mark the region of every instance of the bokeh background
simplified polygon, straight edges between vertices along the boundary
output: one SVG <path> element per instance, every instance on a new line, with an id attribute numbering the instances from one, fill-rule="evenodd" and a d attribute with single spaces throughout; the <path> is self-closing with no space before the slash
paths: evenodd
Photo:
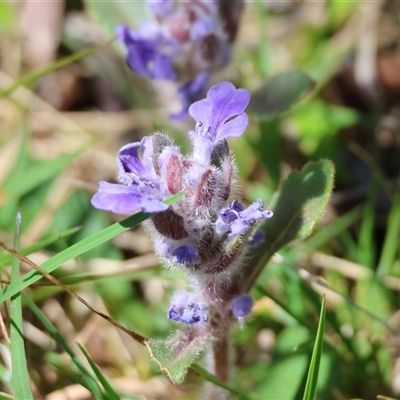
<path id="1" fill-rule="evenodd" d="M 314 234 L 308 240 L 287 246 L 269 263 L 252 294 L 256 302 L 251 317 L 233 333 L 235 374 L 233 385 L 259 399 L 301 399 L 317 327 L 322 294 L 327 298 L 327 317 L 318 388 L 318 399 L 371 399 L 400 396 L 400 260 L 400 196 L 398 179 L 400 166 L 400 4 L 396 1 L 283 0 L 246 2 L 230 65 L 212 75 L 212 83 L 228 80 L 255 93 L 249 129 L 241 139 L 230 141 L 237 161 L 244 198 L 253 201 L 260 197 L 267 203 L 288 172 L 301 169 L 309 160 L 332 159 L 336 168 L 335 189 L 327 210 Z M 118 221 L 122 217 L 93 209 L 89 202 L 100 180 L 114 180 L 117 170 L 115 157 L 120 147 L 158 130 L 171 134 L 184 149 L 188 147 L 187 132 L 193 128 L 193 121 L 173 122 L 167 119 L 171 109 L 179 105 L 173 84 L 154 82 L 133 73 L 125 64 L 123 47 L 112 40 L 116 24 L 127 23 L 135 28 L 148 17 L 145 1 L 109 2 L 67 0 L 48 2 L 0 2 L 0 239 L 12 244 L 16 212 L 20 206 L 23 218 L 21 248 L 28 248 L 29 258 L 39 265 L 56 253 Z M 146 337 L 165 338 L 176 327 L 165 317 L 171 293 L 186 286 L 185 276 L 160 267 L 144 229 L 139 226 L 61 266 L 53 274 L 96 308 Z M 26 291 L 69 344 L 77 356 L 86 362 L 76 343 L 81 343 L 121 397 L 147 399 L 193 399 L 199 396 L 202 379 L 190 374 L 184 384 L 174 387 L 153 362 L 145 348 L 44 279 Z M 93 396 L 76 377 L 76 366 L 29 308 L 24 305 L 24 329 L 27 365 L 36 399 L 89 399 Z M 0 391 L 12 394 L 8 329 L 2 328 L 0 347 Z M 97 51 L 59 67 L 56 62 L 96 45 L 103 45 Z M 6 252 L 0 252 L 2 280 L 8 282 L 10 260 Z M 7 306 L 3 304 L 2 314 L 7 326 Z M 287 101 L 294 106 L 280 113 Z M 22 264 L 23 273 L 31 268 Z"/>

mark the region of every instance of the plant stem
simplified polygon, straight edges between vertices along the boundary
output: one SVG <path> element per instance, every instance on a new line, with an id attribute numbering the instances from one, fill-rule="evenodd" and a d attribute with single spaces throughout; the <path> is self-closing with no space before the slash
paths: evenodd
<path id="1" fill-rule="evenodd" d="M 218 378 L 224 382 L 228 382 L 229 378 L 229 351 L 228 336 L 226 333 L 222 338 L 217 341 L 213 343 L 213 355 L 214 359 L 213 361 L 214 369 L 214 373 Z"/>
<path id="2" fill-rule="evenodd" d="M 226 330 L 221 336 L 221 332 L 218 332 L 219 339 L 212 343 L 212 348 L 210 348 L 210 357 L 212 361 L 211 370 L 210 372 L 224 382 L 228 382 L 230 375 L 228 334 L 228 330 Z M 227 400 L 229 393 L 228 391 L 209 382 L 208 381 L 205 387 L 204 399 L 223 400 Z"/>

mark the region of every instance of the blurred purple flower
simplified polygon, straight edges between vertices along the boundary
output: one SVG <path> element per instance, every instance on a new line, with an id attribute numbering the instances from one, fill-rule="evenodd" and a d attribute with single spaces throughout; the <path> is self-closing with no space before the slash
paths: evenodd
<path id="1" fill-rule="evenodd" d="M 181 120 L 187 117 L 188 107 L 204 93 L 211 72 L 227 64 L 230 60 L 232 49 L 232 43 L 235 37 L 242 9 L 242 1 L 238 1 L 233 5 L 224 10 L 219 1 L 199 0 L 176 1 L 172 0 L 148 0 L 147 3 L 153 14 L 153 19 L 142 24 L 138 30 L 131 30 L 126 26 L 117 27 L 117 35 L 124 44 L 127 50 L 127 63 L 132 70 L 141 75 L 156 79 L 172 80 L 177 82 L 178 96 L 182 103 L 182 111 L 171 116 L 174 120 Z"/>
<path id="2" fill-rule="evenodd" d="M 149 27 L 148 31 L 142 27 L 141 31 L 137 32 L 131 30 L 126 26 L 122 25 L 117 27 L 117 35 L 125 45 L 128 51 L 127 60 L 129 67 L 137 73 L 155 79 L 175 80 L 176 76 L 172 66 L 171 60 L 174 54 L 175 43 L 161 32 L 152 30 L 149 25 L 144 25 Z M 146 35 L 140 33 L 142 31 L 146 32 Z"/>
<path id="3" fill-rule="evenodd" d="M 205 71 L 198 74 L 195 79 L 191 80 L 187 82 L 179 88 L 178 93 L 181 103 L 182 109 L 179 113 L 171 115 L 171 118 L 175 120 L 183 120 L 187 118 L 188 114 L 188 110 L 191 104 L 198 100 L 200 96 L 204 94 L 208 81 L 209 81 L 210 73 Z"/>
<path id="4" fill-rule="evenodd" d="M 158 16 L 162 17 L 171 14 L 174 9 L 174 0 L 147 0 L 147 2 L 153 12 Z"/>

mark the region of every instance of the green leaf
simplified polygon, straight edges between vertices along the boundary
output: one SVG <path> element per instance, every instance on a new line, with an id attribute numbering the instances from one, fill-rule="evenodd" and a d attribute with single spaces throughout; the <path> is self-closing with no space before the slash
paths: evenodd
<path id="1" fill-rule="evenodd" d="M 308 374 L 306 385 L 303 398 L 305 400 L 314 400 L 316 397 L 316 391 L 318 379 L 319 368 L 322 354 L 323 340 L 324 336 L 325 314 L 325 299 L 324 297 L 321 306 L 320 318 L 317 333 L 314 347 Z"/>
<path id="2" fill-rule="evenodd" d="M 102 44 L 91 47 L 82 51 L 78 53 L 73 54 L 62 59 L 54 63 L 47 67 L 37 70 L 31 72 L 15 81 L 14 83 L 4 90 L 0 91 L 0 99 L 7 96 L 17 89 L 18 87 L 23 85 L 27 85 L 34 82 L 43 76 L 49 73 L 81 59 L 89 55 L 110 44 L 114 39 Z"/>
<path id="3" fill-rule="evenodd" d="M 21 294 L 19 293 L 12 296 L 11 301 L 11 317 L 10 328 L 11 350 L 12 374 L 12 383 L 14 390 L 14 397 L 17 399 L 25 399 L 27 400 L 34 399 L 30 386 L 30 380 L 27 365 L 27 361 L 25 353 L 25 347 L 23 332 L 22 306 L 21 301 Z M 18 252 L 20 244 L 21 220 L 21 215 L 18 211 L 16 222 L 16 229 L 14 243 L 14 247 Z M 11 277 L 11 281 L 14 282 L 19 279 L 19 269 L 20 263 L 18 258 L 14 257 L 12 261 Z"/>
<path id="4" fill-rule="evenodd" d="M 266 263 L 272 255 L 285 245 L 297 239 L 303 239 L 310 235 L 326 207 L 333 187 L 334 167 L 330 160 L 321 161 L 308 163 L 301 172 L 297 172 L 290 174 L 283 184 L 280 190 L 273 198 L 269 206 L 274 212 L 273 217 L 267 220 L 261 225 L 260 230 L 265 234 L 265 245 L 260 245 L 252 254 L 251 263 L 255 266 L 252 270 L 252 274 L 247 277 L 243 289 L 250 290 Z"/>
<path id="5" fill-rule="evenodd" d="M 52 258 L 44 262 L 40 267 L 45 271 L 49 273 L 53 271 L 68 261 L 105 242 L 126 231 L 154 215 L 154 214 L 139 212 L 96 233 L 84 239 L 52 257 Z M 0 303 L 1 303 L 42 278 L 42 276 L 39 272 L 32 270 L 13 282 L 7 287 L 0 291 Z M 181 198 L 184 193 L 179 193 L 163 201 L 167 204 L 170 205 Z"/>
<path id="6" fill-rule="evenodd" d="M 183 331 L 177 331 L 173 336 L 166 340 L 155 340 L 151 339 L 145 343 L 152 357 L 159 365 L 161 370 L 168 375 L 172 382 L 178 384 L 183 382 L 190 366 L 203 350 L 210 337 L 205 334 L 200 334 L 197 332 L 193 332 L 191 325 Z"/>
<path id="7" fill-rule="evenodd" d="M 120 398 L 109 383 L 100 370 L 95 364 L 85 349 L 78 343 L 77 344 L 78 346 L 82 352 L 89 363 L 93 371 L 102 385 L 107 395 L 107 400 L 119 400 Z"/>
<path id="8" fill-rule="evenodd" d="M 268 252 L 273 254 L 284 245 L 296 239 L 304 239 L 310 235 L 325 209 L 333 187 L 334 167 L 332 163 L 326 159 L 322 161 L 308 163 L 301 172 L 297 172 L 290 174 L 283 184 L 278 196 L 277 195 L 270 206 L 274 213 L 273 218 L 267 220 L 263 225 L 262 229 L 265 235 L 268 248 Z"/>
<path id="9" fill-rule="evenodd" d="M 252 143 L 252 147 L 257 154 L 260 160 L 264 165 L 268 173 L 269 178 L 273 184 L 273 190 L 276 190 L 280 181 L 280 173 L 282 152 L 281 147 L 282 142 L 281 127 L 281 122 L 280 118 L 272 118 L 267 120 L 265 119 L 260 121 L 260 135 L 258 139 Z"/>
<path id="10" fill-rule="evenodd" d="M 259 115 L 264 118 L 270 118 L 275 115 L 287 111 L 297 102 L 313 89 L 315 84 L 310 77 L 301 71 L 297 70 L 278 74 L 265 82 L 262 87 L 252 94 L 250 103 L 247 109 L 248 111 Z"/>

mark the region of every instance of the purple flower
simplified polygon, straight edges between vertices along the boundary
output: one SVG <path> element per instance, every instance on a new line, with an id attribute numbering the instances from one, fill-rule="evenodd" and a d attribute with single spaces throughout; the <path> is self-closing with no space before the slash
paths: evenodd
<path id="1" fill-rule="evenodd" d="M 186 118 L 188 108 L 202 93 L 207 83 L 209 74 L 227 64 L 231 57 L 233 41 L 243 7 L 233 6 L 223 12 L 219 1 L 211 0 L 187 0 L 183 1 L 165 0 L 147 0 L 147 4 L 153 17 L 141 25 L 138 31 L 131 30 L 126 26 L 117 26 L 117 35 L 127 48 L 127 63 L 132 70 L 141 75 L 156 79 L 174 80 L 177 84 L 178 95 L 182 103 L 182 111 L 171 115 L 171 119 L 180 120 Z"/>
<path id="2" fill-rule="evenodd" d="M 210 72 L 202 72 L 197 75 L 194 79 L 187 82 L 179 88 L 178 93 L 182 106 L 182 109 L 179 113 L 171 115 L 171 118 L 175 120 L 184 120 L 188 115 L 188 110 L 191 104 L 198 100 L 200 96 L 204 94 L 210 76 Z"/>
<path id="3" fill-rule="evenodd" d="M 179 323 L 190 324 L 205 324 L 208 320 L 208 316 L 207 307 L 205 303 L 197 302 L 193 301 L 192 296 L 188 293 L 183 291 L 179 291 L 174 294 L 171 300 L 171 305 L 168 311 L 168 319 L 172 320 Z"/>
<path id="4" fill-rule="evenodd" d="M 162 202 L 164 194 L 161 188 L 161 184 L 154 171 L 151 159 L 148 155 L 152 148 L 152 141 L 150 137 L 144 137 L 141 142 L 129 144 L 123 147 L 118 154 L 117 161 L 119 168 L 118 178 L 121 184 L 116 184 L 108 183 L 103 181 L 99 183 L 99 189 L 92 199 L 92 205 L 96 208 L 123 214 L 129 214 L 140 209 L 146 212 L 155 212 L 168 210 L 168 206 Z M 139 148 L 143 153 L 143 160 L 139 156 Z"/>
<path id="5" fill-rule="evenodd" d="M 245 209 L 243 207 L 236 199 L 231 204 L 220 211 L 216 223 L 216 233 L 223 234 L 230 231 L 230 236 L 234 236 L 245 233 L 256 221 L 267 218 L 271 218 L 273 214 L 271 210 L 261 211 L 263 203 L 260 199 Z"/>
<path id="6" fill-rule="evenodd" d="M 236 318 L 242 318 L 248 315 L 250 312 L 253 305 L 253 301 L 250 295 L 243 295 L 235 298 L 234 298 L 230 304 L 230 308 L 232 312 Z"/>
<path id="7" fill-rule="evenodd" d="M 208 160 L 213 149 L 221 140 L 233 137 L 240 137 L 248 125 L 248 119 L 247 115 L 244 111 L 248 104 L 250 99 L 250 92 L 245 89 L 236 89 L 232 83 L 228 82 L 223 82 L 212 87 L 207 94 L 207 98 L 199 101 L 193 104 L 189 107 L 189 114 L 195 119 L 196 123 L 195 130 L 191 134 L 195 154 L 203 161 Z"/>
<path id="8" fill-rule="evenodd" d="M 171 14 L 174 9 L 174 0 L 147 0 L 147 2 L 152 10 L 157 16 L 164 17 L 170 14 Z"/>
<path id="9" fill-rule="evenodd" d="M 142 25 L 140 31 L 136 32 L 123 25 L 117 27 L 117 35 L 125 45 L 128 51 L 127 58 L 127 62 L 130 68 L 137 73 L 155 79 L 175 80 L 176 76 L 172 66 L 171 60 L 175 51 L 175 42 L 166 36 L 151 23 Z"/>
<path id="10" fill-rule="evenodd" d="M 193 25 L 191 31 L 191 38 L 196 41 L 202 40 L 205 37 L 215 32 L 217 28 L 216 24 L 216 20 L 210 17 L 202 17 L 197 20 Z"/>

